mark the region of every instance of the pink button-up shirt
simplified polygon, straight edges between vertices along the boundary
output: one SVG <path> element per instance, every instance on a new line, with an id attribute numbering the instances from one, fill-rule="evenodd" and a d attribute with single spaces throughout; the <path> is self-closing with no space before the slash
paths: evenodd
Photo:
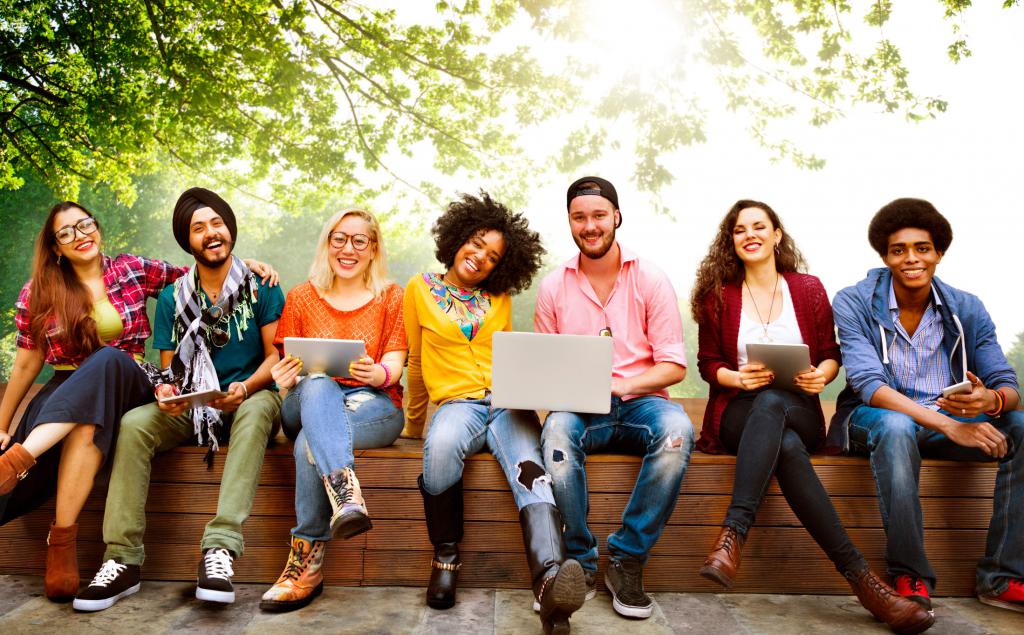
<path id="1" fill-rule="evenodd" d="M 648 262 L 641 262 L 636 255 L 619 244 L 622 262 L 615 284 L 603 306 L 587 277 L 579 268 L 579 254 L 544 278 L 539 289 L 534 318 L 535 332 L 586 335 L 597 335 L 605 328 L 610 329 L 614 340 L 613 377 L 628 378 L 641 374 L 660 362 L 669 362 L 687 367 L 677 296 L 667 276 L 659 269 Z M 654 394 L 668 398 L 668 390 L 662 390 Z M 626 400 L 641 395 L 630 395 Z"/>

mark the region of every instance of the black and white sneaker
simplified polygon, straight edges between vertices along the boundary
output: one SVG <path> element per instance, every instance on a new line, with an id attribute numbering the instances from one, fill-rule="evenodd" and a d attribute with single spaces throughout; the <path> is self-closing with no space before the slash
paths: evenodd
<path id="1" fill-rule="evenodd" d="M 81 611 L 100 611 L 108 608 L 122 598 L 134 594 L 140 590 L 140 566 L 122 564 L 112 560 L 105 561 L 88 586 L 75 597 L 73 604 L 73 609 Z"/>
<path id="2" fill-rule="evenodd" d="M 233 560 L 231 553 L 225 548 L 211 548 L 206 551 L 198 566 L 196 598 L 205 601 L 229 604 L 234 602 L 235 595 L 231 579 L 233 572 L 232 566 Z"/>
<path id="3" fill-rule="evenodd" d="M 610 559 L 604 578 L 605 585 L 613 596 L 613 609 L 622 616 L 644 619 L 649 618 L 653 611 L 653 601 L 645 592 L 643 586 L 643 567 L 641 563 L 633 558 L 624 557 L 620 559 Z"/>

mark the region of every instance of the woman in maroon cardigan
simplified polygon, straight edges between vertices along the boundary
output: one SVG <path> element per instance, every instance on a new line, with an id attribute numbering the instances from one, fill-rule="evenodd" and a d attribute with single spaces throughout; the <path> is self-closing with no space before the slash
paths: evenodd
<path id="1" fill-rule="evenodd" d="M 896 594 L 871 570 L 862 554 L 854 547 L 810 462 L 810 455 L 824 440 L 825 425 L 818 395 L 838 374 L 841 353 L 836 342 L 831 308 L 824 287 L 816 277 L 798 272 L 807 265 L 774 211 L 763 202 L 740 200 L 726 214 L 709 251 L 699 267 L 690 307 L 699 328 L 698 366 L 702 377 L 709 383 L 711 392 L 697 449 L 711 453 L 728 452 L 737 456 L 732 500 L 716 545 L 699 572 L 703 576 L 730 588 L 739 566 L 741 549 L 773 474 L 793 512 L 851 585 L 864 607 L 899 632 L 919 632 L 924 608 Z M 746 344 L 761 342 L 807 344 L 814 368 L 795 377 L 797 392 L 771 387 L 775 376 L 764 365 L 747 361 Z"/>

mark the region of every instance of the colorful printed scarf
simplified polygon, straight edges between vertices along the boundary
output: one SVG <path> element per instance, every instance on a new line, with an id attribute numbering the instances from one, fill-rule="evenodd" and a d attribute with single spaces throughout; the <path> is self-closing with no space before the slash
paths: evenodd
<path id="1" fill-rule="evenodd" d="M 490 297 L 488 292 L 477 288 L 473 289 L 468 289 L 449 284 L 443 280 L 443 276 L 435 273 L 424 273 L 423 278 L 429 289 L 432 297 L 448 318 L 458 326 L 468 340 L 473 340 L 483 323 L 486 315 L 490 308 Z"/>

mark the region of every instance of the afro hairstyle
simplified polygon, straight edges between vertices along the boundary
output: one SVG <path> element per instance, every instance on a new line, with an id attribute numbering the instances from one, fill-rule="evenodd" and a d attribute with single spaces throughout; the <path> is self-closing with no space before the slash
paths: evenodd
<path id="1" fill-rule="evenodd" d="M 508 293 L 514 295 L 528 288 L 534 276 L 540 268 L 546 251 L 543 247 L 539 233 L 530 229 L 526 218 L 522 214 L 513 212 L 503 205 L 495 201 L 485 192 L 481 190 L 479 198 L 465 193 L 457 200 L 450 203 L 447 209 L 436 221 L 431 230 L 436 245 L 435 256 L 446 268 L 453 267 L 458 250 L 480 231 L 495 230 L 502 234 L 505 242 L 505 253 L 497 265 L 479 287 L 496 295 Z"/>
<path id="2" fill-rule="evenodd" d="M 953 236 L 952 228 L 947 220 L 930 202 L 915 198 L 900 198 L 889 203 L 880 209 L 871 220 L 868 230 L 868 238 L 871 245 L 880 256 L 884 257 L 888 251 L 888 242 L 891 234 L 906 228 L 922 229 L 929 233 L 936 250 L 941 253 L 945 253 L 952 242 Z"/>

